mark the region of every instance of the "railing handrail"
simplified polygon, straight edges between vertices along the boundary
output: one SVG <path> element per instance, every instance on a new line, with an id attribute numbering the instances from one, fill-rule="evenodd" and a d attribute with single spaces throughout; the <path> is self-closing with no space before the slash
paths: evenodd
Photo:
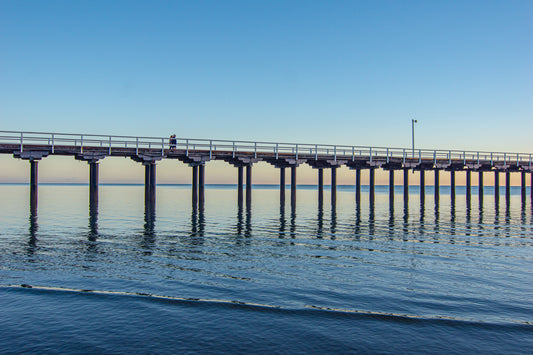
<path id="1" fill-rule="evenodd" d="M 187 142 L 188 147 L 205 147 L 207 151 L 217 150 L 217 147 L 226 147 L 229 151 L 233 151 L 235 147 L 242 152 L 242 148 L 248 147 L 251 153 L 272 152 L 277 153 L 286 151 L 291 152 L 298 146 L 300 156 L 308 151 L 315 155 L 323 154 L 340 157 L 352 157 L 355 152 L 372 152 L 373 158 L 382 154 L 386 158 L 403 157 L 403 152 L 412 149 L 410 148 L 329 144 L 277 142 L 266 141 L 222 140 L 194 138 L 186 138 L 176 137 L 177 146 L 183 145 Z M 132 143 L 131 147 L 157 143 L 160 148 L 162 143 L 165 148 L 169 146 L 168 137 L 114 135 L 60 133 L 23 131 L 0 131 L 0 143 L 5 139 L 19 142 L 46 141 L 48 145 L 61 146 L 60 142 L 73 142 L 75 146 L 83 147 L 92 144 L 100 143 L 107 146 L 111 140 L 113 148 L 120 147 Z M 475 160 L 485 161 L 492 160 L 498 161 L 500 156 L 504 156 L 503 161 L 515 161 L 521 157 L 529 161 L 531 153 L 504 152 L 452 150 L 417 148 L 419 153 L 417 158 L 425 157 L 439 159 L 439 154 L 443 159 L 449 159 L 453 156 L 465 160 L 466 155 L 475 155 Z M 335 154 L 329 154 L 330 149 Z"/>

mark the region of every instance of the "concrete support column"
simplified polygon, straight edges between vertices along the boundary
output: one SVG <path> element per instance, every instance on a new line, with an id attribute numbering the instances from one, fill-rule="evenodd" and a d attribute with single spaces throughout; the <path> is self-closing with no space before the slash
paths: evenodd
<path id="1" fill-rule="evenodd" d="M 521 195 L 522 203 L 525 203 L 526 199 L 526 173 L 525 171 L 521 171 Z"/>
<path id="2" fill-rule="evenodd" d="M 483 171 L 479 171 L 478 174 L 479 179 L 478 188 L 478 195 L 480 200 L 484 199 L 483 198 L 483 191 L 484 187 L 483 176 Z"/>
<path id="3" fill-rule="evenodd" d="M 99 197 L 98 195 L 99 185 L 99 164 L 96 162 L 90 162 L 89 165 L 90 169 L 89 176 L 89 196 L 90 206 L 91 210 L 97 206 Z"/>
<path id="4" fill-rule="evenodd" d="M 466 196 L 467 202 L 470 202 L 471 200 L 471 170 L 467 170 L 466 173 Z"/>
<path id="5" fill-rule="evenodd" d="M 495 195 L 495 200 L 498 201 L 499 201 L 500 190 L 499 177 L 499 171 L 495 171 L 494 191 Z"/>
<path id="6" fill-rule="evenodd" d="M 420 171 L 420 199 L 422 203 L 425 201 L 425 171 L 426 170 L 422 169 Z"/>
<path id="7" fill-rule="evenodd" d="M 361 199 L 361 169 L 357 168 L 356 171 L 356 203 L 359 204 Z M 533 180 L 533 173 L 532 175 L 532 182 Z"/>
<path id="8" fill-rule="evenodd" d="M 199 166 L 196 165 L 192 166 L 192 203 L 193 207 L 196 207 L 198 203 L 198 167 Z"/>
<path id="9" fill-rule="evenodd" d="M 395 170 L 391 169 L 389 171 L 389 201 L 392 202 L 394 201 L 394 171 Z"/>
<path id="10" fill-rule="evenodd" d="M 510 199 L 510 172 L 508 171 L 507 170 L 505 175 L 506 177 L 506 200 L 509 201 Z"/>
<path id="11" fill-rule="evenodd" d="M 38 161 L 34 160 L 31 160 L 30 163 L 30 208 L 32 211 L 36 211 L 38 202 Z"/>
<path id="12" fill-rule="evenodd" d="M 251 206 L 252 196 L 252 166 L 253 165 L 249 164 L 246 167 L 246 202 L 249 208 Z"/>
<path id="13" fill-rule="evenodd" d="M 284 204 L 285 202 L 285 182 L 286 180 L 285 169 L 286 168 L 282 167 L 280 169 L 280 204 Z"/>
<path id="14" fill-rule="evenodd" d="M 450 187 L 451 193 L 451 197 L 452 201 L 455 201 L 456 191 L 455 173 L 456 172 L 452 170 L 451 172 L 450 170 L 451 180 Z"/>
<path id="15" fill-rule="evenodd" d="M 407 203 L 409 198 L 409 169 L 405 169 L 404 167 L 403 172 L 403 186 L 404 202 Z"/>
<path id="16" fill-rule="evenodd" d="M 291 166 L 291 204 L 294 208 L 296 205 L 296 166 Z"/>
<path id="17" fill-rule="evenodd" d="M 150 163 L 150 200 L 152 205 L 155 205 L 156 187 L 156 166 L 153 162 L 151 165 Z"/>
<path id="18" fill-rule="evenodd" d="M 337 179 L 337 175 L 336 171 L 337 169 L 336 167 L 332 167 L 331 170 L 331 202 L 332 206 L 335 206 L 336 204 L 336 195 Z"/>
<path id="19" fill-rule="evenodd" d="M 202 209 L 203 208 L 205 201 L 205 164 L 201 164 L 200 166 L 199 164 L 198 179 L 198 183 L 199 187 L 198 194 L 199 205 Z"/>
<path id="20" fill-rule="evenodd" d="M 440 170 L 436 169 L 434 171 L 434 197 L 436 202 L 438 202 L 440 198 Z"/>
<path id="21" fill-rule="evenodd" d="M 243 168 L 244 167 L 240 166 L 238 168 L 238 206 L 242 208 L 243 202 Z"/>
<path id="22" fill-rule="evenodd" d="M 370 192 L 369 196 L 370 198 L 370 202 L 372 203 L 374 202 L 375 194 L 375 170 L 374 168 L 370 168 L 369 170 L 370 178 L 370 183 L 369 181 L 370 187 Z"/>
<path id="23" fill-rule="evenodd" d="M 319 206 L 322 206 L 323 204 L 323 168 L 319 168 L 318 171 L 318 200 Z"/>

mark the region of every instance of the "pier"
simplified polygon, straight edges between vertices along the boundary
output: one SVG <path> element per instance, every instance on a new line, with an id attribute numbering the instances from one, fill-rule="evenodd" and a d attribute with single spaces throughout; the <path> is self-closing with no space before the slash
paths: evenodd
<path id="1" fill-rule="evenodd" d="M 297 168 L 302 164 L 306 164 L 317 170 L 318 204 L 323 205 L 324 169 L 331 169 L 331 205 L 336 205 L 337 169 L 343 166 L 355 170 L 355 199 L 358 204 L 361 198 L 361 171 L 369 171 L 369 199 L 372 204 L 375 197 L 375 170 L 380 169 L 388 171 L 390 202 L 394 201 L 394 177 L 396 171 L 403 171 L 403 197 L 406 204 L 409 198 L 409 172 L 420 175 L 420 201 L 424 203 L 426 187 L 425 171 L 434 171 L 434 193 L 436 202 L 440 197 L 440 173 L 450 173 L 450 192 L 452 201 L 456 198 L 456 172 L 466 172 L 466 200 L 470 201 L 472 193 L 472 173 L 478 174 L 478 198 L 483 199 L 484 186 L 483 173 L 494 172 L 494 199 L 500 201 L 500 173 L 505 174 L 505 198 L 509 202 L 511 174 L 520 174 L 522 202 L 526 201 L 526 175 L 530 173 L 530 179 L 533 184 L 532 158 L 530 153 L 493 152 L 396 148 L 292 143 L 215 140 L 180 138 L 170 141 L 168 137 L 103 136 L 99 135 L 5 131 L 0 131 L 0 154 L 10 154 L 16 158 L 30 161 L 30 203 L 35 209 L 38 199 L 38 164 L 40 160 L 53 155 L 70 156 L 89 164 L 89 192 L 91 209 L 98 205 L 99 161 L 108 157 L 127 157 L 143 165 L 145 170 L 145 204 L 154 207 L 156 195 L 156 164 L 163 159 L 174 159 L 189 165 L 192 174 L 191 199 L 193 207 L 203 209 L 205 201 L 205 178 L 208 162 L 221 159 L 236 168 L 237 200 L 240 207 L 252 205 L 252 170 L 255 163 L 264 161 L 279 169 L 280 183 L 280 203 L 285 204 L 285 186 L 286 168 L 290 168 L 290 205 L 295 208 L 297 201 Z M 533 201 L 533 189 L 529 190 Z"/>

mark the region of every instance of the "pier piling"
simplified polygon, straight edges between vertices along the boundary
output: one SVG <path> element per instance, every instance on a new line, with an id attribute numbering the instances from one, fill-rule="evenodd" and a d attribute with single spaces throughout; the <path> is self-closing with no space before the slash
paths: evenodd
<path id="1" fill-rule="evenodd" d="M 37 209 L 38 199 L 38 161 L 34 160 L 30 160 L 30 206 L 31 210 L 35 210 Z"/>
<path id="2" fill-rule="evenodd" d="M 205 164 L 200 164 L 198 168 L 198 197 L 199 207 L 202 208 L 204 207 L 205 199 Z"/>
<path id="3" fill-rule="evenodd" d="M 390 169 L 389 172 L 389 202 L 393 203 L 394 199 L 394 169 Z"/>
<path id="4" fill-rule="evenodd" d="M 323 204 L 323 168 L 319 168 L 318 171 L 318 202 L 319 206 L 322 206 Z"/>
<path id="5" fill-rule="evenodd" d="M 246 199 L 247 207 L 251 207 L 252 195 L 252 164 L 248 164 L 246 167 Z"/>
<path id="6" fill-rule="evenodd" d="M 280 204 L 284 204 L 285 202 L 285 192 L 286 178 L 285 169 L 286 168 L 282 167 L 280 169 Z"/>
<path id="7" fill-rule="evenodd" d="M 91 208 L 92 208 L 98 205 L 98 201 L 99 197 L 98 198 L 99 186 L 99 164 L 96 162 L 89 162 L 90 171 L 89 174 L 89 199 Z"/>
<path id="8" fill-rule="evenodd" d="M 294 208 L 296 205 L 296 166 L 291 166 L 291 204 Z"/>
<path id="9" fill-rule="evenodd" d="M 198 165 L 193 165 L 192 168 L 192 203 L 193 207 L 196 207 L 198 203 Z"/>
<path id="10" fill-rule="evenodd" d="M 424 169 L 420 169 L 420 199 L 422 204 L 424 204 L 425 198 L 425 171 Z"/>
<path id="11" fill-rule="evenodd" d="M 435 169 L 434 172 L 434 198 L 436 202 L 438 202 L 440 198 L 440 171 L 439 169 Z"/>
<path id="12" fill-rule="evenodd" d="M 360 203 L 361 197 L 361 169 L 357 168 L 355 172 L 356 172 L 356 202 L 359 206 Z M 533 182 L 533 178 L 532 176 L 532 180 Z"/>
<path id="13" fill-rule="evenodd" d="M 336 204 L 336 198 L 337 178 L 337 169 L 334 165 L 331 169 L 331 202 L 332 206 L 335 206 Z"/>
<path id="14" fill-rule="evenodd" d="M 243 202 L 243 169 L 242 165 L 237 167 L 238 171 L 238 206 L 242 208 Z"/>
<path id="15" fill-rule="evenodd" d="M 495 200 L 497 203 L 499 200 L 500 191 L 499 176 L 499 172 L 497 169 L 495 172 L 494 188 L 494 192 Z"/>
<path id="16" fill-rule="evenodd" d="M 404 168 L 403 171 L 403 191 L 404 203 L 407 204 L 409 197 L 409 169 Z"/>

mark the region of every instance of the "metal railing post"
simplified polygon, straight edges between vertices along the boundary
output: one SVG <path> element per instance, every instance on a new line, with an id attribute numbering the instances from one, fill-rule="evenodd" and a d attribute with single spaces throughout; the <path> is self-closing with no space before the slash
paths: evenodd
<path id="1" fill-rule="evenodd" d="M 189 141 L 190 140 L 186 139 L 186 155 L 188 158 L 189 154 Z"/>
<path id="2" fill-rule="evenodd" d="M 403 151 L 403 155 L 402 164 L 405 164 L 406 160 L 406 152 L 404 147 Z"/>
<path id="3" fill-rule="evenodd" d="M 280 144 L 276 143 L 276 149 L 275 147 L 276 151 L 276 159 L 278 159 L 279 145 Z"/>
<path id="4" fill-rule="evenodd" d="M 53 132 L 52 135 L 52 151 L 51 149 L 52 154 L 54 154 L 55 146 L 54 137 L 55 139 Z"/>
<path id="5" fill-rule="evenodd" d="M 433 157 L 433 164 L 436 165 L 436 150 L 434 150 Z"/>
<path id="6" fill-rule="evenodd" d="M 337 159 L 336 146 L 336 145 L 334 147 L 334 160 L 336 163 Z"/>
<path id="7" fill-rule="evenodd" d="M 161 156 L 165 155 L 164 154 L 164 138 L 161 138 Z"/>
<path id="8" fill-rule="evenodd" d="M 315 145 L 315 160 L 319 159 L 318 158 L 318 147 L 319 146 Z"/>
<path id="9" fill-rule="evenodd" d="M 21 132 L 20 135 L 20 152 L 24 151 L 23 150 L 23 132 Z"/>
<path id="10" fill-rule="evenodd" d="M 210 146 L 209 157 L 211 160 L 212 156 L 212 140 L 210 140 Z"/>
<path id="11" fill-rule="evenodd" d="M 112 142 L 112 138 L 113 137 L 109 136 L 109 146 L 108 155 L 111 155 L 111 148 Z"/>
<path id="12" fill-rule="evenodd" d="M 419 165 L 421 162 L 421 151 L 419 148 Z"/>
<path id="13" fill-rule="evenodd" d="M 352 147 L 352 161 L 354 161 L 354 149 L 355 149 L 353 145 Z"/>
<path id="14" fill-rule="evenodd" d="M 254 158 L 257 158 L 257 142 L 254 142 Z"/>
<path id="15" fill-rule="evenodd" d="M 296 153 L 295 156 L 297 161 L 298 159 L 298 145 L 297 143 L 295 149 L 296 149 Z"/>
<path id="16" fill-rule="evenodd" d="M 83 135 L 81 135 L 80 142 L 80 152 L 83 153 Z"/>
<path id="17" fill-rule="evenodd" d="M 370 164 L 372 161 L 372 147 L 370 147 L 369 150 L 370 160 Z"/>
<path id="18" fill-rule="evenodd" d="M 389 163 L 389 148 L 387 148 L 386 151 L 386 162 Z"/>
<path id="19" fill-rule="evenodd" d="M 139 143 L 139 139 L 140 138 L 136 137 L 136 155 L 138 155 Z"/>
<path id="20" fill-rule="evenodd" d="M 232 144 L 233 148 L 232 154 L 232 158 L 235 158 L 235 143 L 233 140 Z"/>

